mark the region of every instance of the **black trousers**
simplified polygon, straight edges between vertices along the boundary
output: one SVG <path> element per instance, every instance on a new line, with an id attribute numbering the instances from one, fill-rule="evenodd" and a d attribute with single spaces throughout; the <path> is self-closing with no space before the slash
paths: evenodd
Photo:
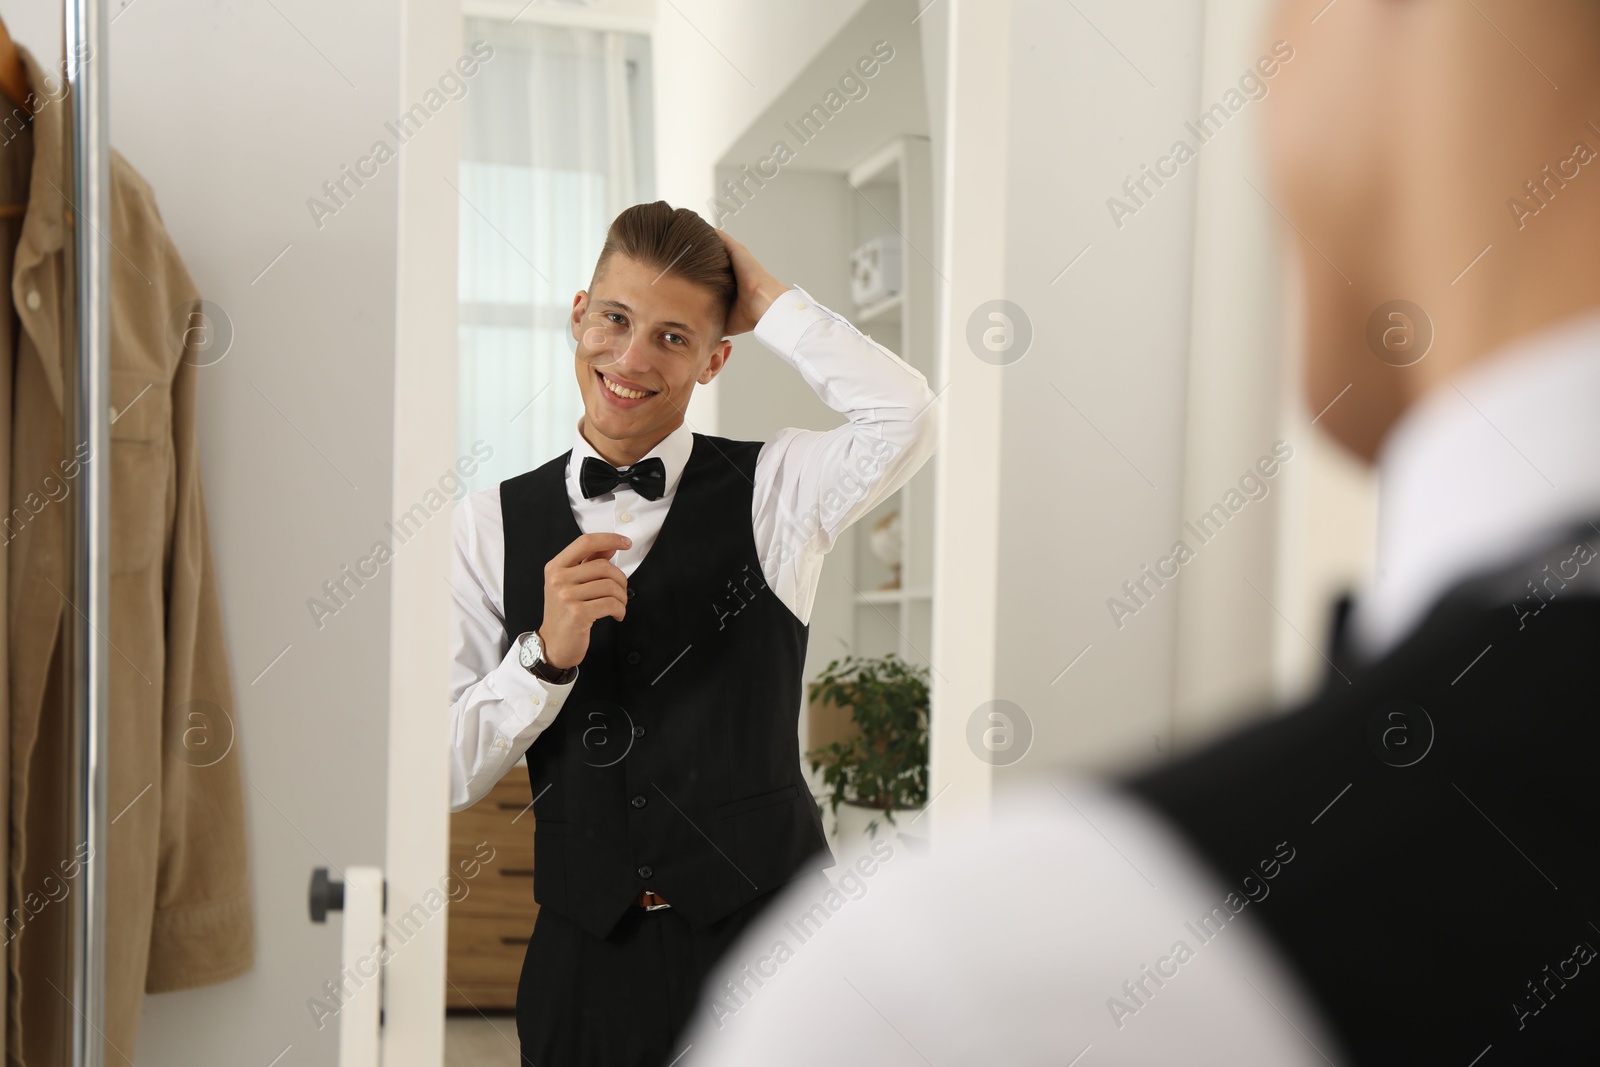
<path id="1" fill-rule="evenodd" d="M 753 919 L 771 903 L 776 891 L 755 899 L 708 928 L 695 929 L 672 907 L 650 911 L 634 906 L 606 939 L 595 938 L 548 908 L 540 908 L 518 985 L 516 1014 L 522 1067 L 665 1067 L 682 1055 L 681 1036 L 695 1011 L 705 976 Z M 802 877 L 828 880 L 819 871 Z"/>

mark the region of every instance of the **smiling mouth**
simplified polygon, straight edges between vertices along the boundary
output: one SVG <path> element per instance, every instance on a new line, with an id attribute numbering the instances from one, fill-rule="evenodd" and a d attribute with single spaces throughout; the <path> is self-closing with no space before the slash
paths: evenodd
<path id="1" fill-rule="evenodd" d="M 639 390 L 614 382 L 603 373 L 597 370 L 596 374 L 601 381 L 602 387 L 621 399 L 642 399 L 658 394 L 656 390 Z"/>

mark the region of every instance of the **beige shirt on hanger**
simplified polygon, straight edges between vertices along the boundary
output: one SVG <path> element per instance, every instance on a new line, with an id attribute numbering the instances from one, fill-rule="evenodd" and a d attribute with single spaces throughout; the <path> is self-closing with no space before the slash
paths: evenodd
<path id="1" fill-rule="evenodd" d="M 152 191 L 119 153 L 111 152 L 111 228 L 107 236 L 111 283 L 111 615 L 106 647 L 109 663 L 109 840 L 104 855 L 90 856 L 65 822 L 67 726 L 59 682 L 61 620 L 71 608 L 63 549 L 67 509 L 87 447 L 72 455 L 62 446 L 63 354 L 59 342 L 64 242 L 72 236 L 71 180 L 63 171 L 66 101 L 62 71 L 46 71 L 19 45 L 35 104 L 31 121 L 0 102 L 0 161 L 27 202 L 11 272 L 11 299 L 20 324 L 14 348 L 1 342 L 11 394 L 6 408 L 9 489 L 0 539 L 7 553 L 5 729 L 0 731 L 11 788 L 0 793 L 11 809 L 5 930 L 8 963 L 6 1041 L 9 1062 L 44 1065 L 66 1061 L 59 1042 L 72 1012 L 62 941 L 71 918 L 67 886 L 85 859 L 107 865 L 105 1063 L 132 1063 L 143 994 L 217 983 L 252 967 L 254 939 L 240 762 L 231 685 L 202 492 L 195 428 L 199 337 L 186 329 L 200 297 L 164 227 Z"/>

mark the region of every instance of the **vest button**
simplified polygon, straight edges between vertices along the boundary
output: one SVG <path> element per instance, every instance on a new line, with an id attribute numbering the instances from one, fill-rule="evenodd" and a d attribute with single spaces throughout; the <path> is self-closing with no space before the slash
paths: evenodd
<path id="1" fill-rule="evenodd" d="M 630 585 L 627 590 L 627 595 L 630 599 L 634 597 L 636 593 L 636 589 Z"/>
<path id="2" fill-rule="evenodd" d="M 636 808 L 642 808 L 646 806 L 647 802 L 647 798 L 643 795 L 636 795 L 631 799 L 632 806 Z"/>
<path id="3" fill-rule="evenodd" d="M 635 650 L 627 653 L 626 660 L 630 665 L 634 665 L 640 662 L 641 656 L 639 652 Z"/>
<path id="4" fill-rule="evenodd" d="M 644 736 L 645 732 L 645 727 L 641 725 L 634 725 L 632 732 L 634 737 L 637 738 Z"/>
<path id="5" fill-rule="evenodd" d="M 653 874 L 653 870 L 650 866 L 647 865 L 638 867 L 637 873 L 640 878 L 645 879 L 651 878 Z"/>

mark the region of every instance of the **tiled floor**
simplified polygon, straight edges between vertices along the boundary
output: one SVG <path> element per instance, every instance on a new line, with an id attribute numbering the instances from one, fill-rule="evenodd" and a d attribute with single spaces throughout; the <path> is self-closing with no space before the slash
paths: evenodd
<path id="1" fill-rule="evenodd" d="M 511 1013 L 485 1015 L 474 1012 L 461 1014 L 447 1014 L 445 1022 L 445 1067 L 520 1067 L 515 1019 Z"/>

